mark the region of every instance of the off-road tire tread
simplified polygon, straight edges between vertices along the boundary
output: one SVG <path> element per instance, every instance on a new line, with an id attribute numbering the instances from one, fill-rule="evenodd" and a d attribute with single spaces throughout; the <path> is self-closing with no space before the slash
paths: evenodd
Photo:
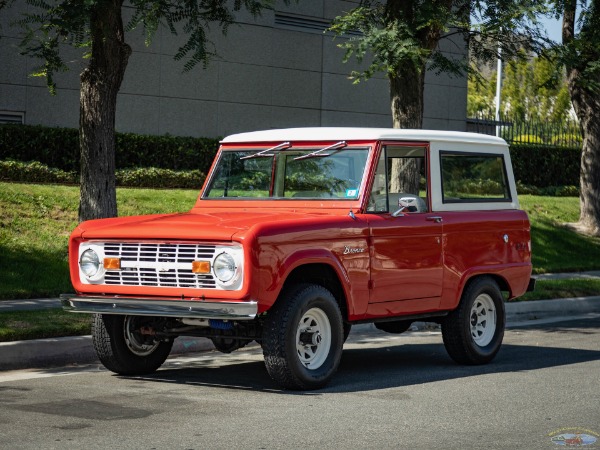
<path id="1" fill-rule="evenodd" d="M 469 284 L 463 293 L 458 307 L 442 320 L 442 335 L 444 344 L 448 354 L 456 363 L 467 365 L 477 365 L 486 364 L 493 360 L 499 350 L 503 338 L 505 323 L 505 314 L 503 297 L 497 284 L 491 277 L 479 277 Z M 489 351 L 480 351 L 472 340 L 469 329 L 464 324 L 469 321 L 472 303 L 469 299 L 486 291 L 496 302 L 496 322 L 497 331 L 491 343 L 487 347 Z"/>
<path id="2" fill-rule="evenodd" d="M 93 345 L 99 359 L 104 366 L 109 370 L 118 374 L 131 376 L 149 374 L 154 372 L 164 363 L 170 352 L 173 344 L 173 340 L 166 342 L 161 342 L 154 352 L 144 357 L 141 357 L 131 353 L 126 344 L 123 335 L 123 330 L 124 316 L 110 315 L 94 314 L 92 318 L 91 332 Z"/>
<path id="3" fill-rule="evenodd" d="M 321 286 L 312 284 L 297 284 L 281 294 L 277 302 L 268 312 L 263 327 L 263 336 L 262 345 L 266 368 L 271 378 L 284 388 L 294 390 L 318 389 L 328 383 L 329 378 L 319 381 L 313 381 L 308 383 L 297 376 L 293 371 L 288 362 L 293 358 L 298 357 L 294 354 L 289 355 L 286 346 L 286 334 L 290 323 L 298 308 L 302 307 L 302 298 L 313 295 L 318 295 L 322 297 L 327 297 L 329 301 L 336 305 L 339 324 L 338 330 L 340 334 L 339 339 L 343 339 L 342 319 L 340 311 L 334 296 L 327 290 Z M 332 332 L 335 332 L 335 327 L 332 323 Z M 332 342 L 332 351 L 336 351 L 333 347 Z M 341 355 L 341 344 L 339 350 Z"/>

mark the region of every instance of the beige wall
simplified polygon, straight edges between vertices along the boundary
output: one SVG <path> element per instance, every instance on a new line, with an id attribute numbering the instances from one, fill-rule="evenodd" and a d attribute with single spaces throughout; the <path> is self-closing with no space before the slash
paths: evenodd
<path id="1" fill-rule="evenodd" d="M 337 41 L 317 30 L 308 30 L 276 23 L 276 15 L 290 14 L 314 24 L 332 18 L 353 6 L 354 2 L 337 0 L 310 0 L 277 7 L 275 11 L 268 11 L 256 20 L 246 14 L 238 15 L 239 24 L 231 26 L 226 38 L 217 33 L 213 37 L 219 57 L 205 70 L 199 67 L 190 72 L 182 73 L 182 64 L 172 59 L 183 40 L 163 29 L 159 30 L 151 46 L 144 46 L 141 30 L 129 33 L 127 39 L 133 50 L 118 100 L 117 113 L 117 130 L 147 134 L 165 134 L 215 137 L 243 131 L 294 126 L 391 126 L 388 85 L 383 75 L 354 86 L 347 78 L 354 63 L 341 64 L 342 51 L 336 47 Z M 28 77 L 36 62 L 19 55 L 17 47 L 19 29 L 10 27 L 9 23 L 17 17 L 19 7 L 15 6 L 0 15 L 0 111 L 25 112 L 25 123 L 55 126 L 76 127 L 78 123 L 78 78 L 82 63 L 76 51 L 65 48 L 72 70 L 57 77 L 59 95 L 50 97 L 43 78 Z M 424 128 L 464 130 L 466 126 L 466 79 L 428 73 L 426 80 Z M 465 54 L 465 46 L 458 42 L 444 49 L 460 56 Z"/>

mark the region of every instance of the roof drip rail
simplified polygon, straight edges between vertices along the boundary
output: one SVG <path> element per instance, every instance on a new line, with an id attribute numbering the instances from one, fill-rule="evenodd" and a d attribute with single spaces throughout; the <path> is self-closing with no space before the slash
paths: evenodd
<path id="1" fill-rule="evenodd" d="M 325 157 L 330 156 L 330 153 L 321 153 L 328 150 L 337 150 L 346 147 L 348 144 L 344 140 L 332 145 L 312 152 L 305 155 L 299 156 L 294 158 L 294 161 L 315 157 Z"/>
<path id="2" fill-rule="evenodd" d="M 274 156 L 274 153 L 267 153 L 270 152 L 291 148 L 292 146 L 290 142 L 282 142 L 284 143 L 278 145 L 258 152 L 247 156 L 241 157 L 240 160 L 242 160 L 260 157 L 267 157 Z"/>

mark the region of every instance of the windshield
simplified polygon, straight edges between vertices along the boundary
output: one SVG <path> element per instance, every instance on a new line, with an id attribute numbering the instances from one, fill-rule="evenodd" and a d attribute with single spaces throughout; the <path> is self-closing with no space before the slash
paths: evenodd
<path id="1" fill-rule="evenodd" d="M 268 198 L 301 199 L 327 198 L 332 199 L 357 199 L 366 164 L 368 153 L 368 148 L 346 148 L 316 154 L 314 149 L 303 149 L 289 148 L 278 151 L 269 151 L 256 156 L 260 150 L 255 149 L 247 150 L 223 151 L 215 169 L 213 176 L 203 195 L 203 198 Z"/>

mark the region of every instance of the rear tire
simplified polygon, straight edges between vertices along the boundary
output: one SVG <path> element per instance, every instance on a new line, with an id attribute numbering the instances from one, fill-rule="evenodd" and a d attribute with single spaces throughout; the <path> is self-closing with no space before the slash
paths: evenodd
<path id="1" fill-rule="evenodd" d="M 321 388 L 328 383 L 337 369 L 341 358 L 343 342 L 343 323 L 340 309 L 333 294 L 322 286 L 310 284 L 302 284 L 295 287 L 280 296 L 277 302 L 268 312 L 264 322 L 262 346 L 267 370 L 272 379 L 284 388 L 302 390 Z"/>
<path id="2" fill-rule="evenodd" d="M 94 314 L 92 322 L 92 337 L 93 345 L 100 360 L 107 369 L 122 375 L 141 375 L 155 372 L 164 362 L 170 353 L 173 344 L 172 340 L 165 342 L 155 342 L 151 336 L 144 336 L 139 331 L 141 327 L 152 322 L 153 318 L 136 316 L 108 315 Z"/>
<path id="3" fill-rule="evenodd" d="M 453 360 L 460 364 L 473 365 L 485 364 L 493 360 L 500 348 L 503 338 L 505 326 L 505 313 L 503 297 L 496 282 L 491 277 L 481 277 L 470 283 L 464 291 L 458 308 L 450 313 L 442 322 L 442 333 L 444 344 L 448 353 Z"/>

